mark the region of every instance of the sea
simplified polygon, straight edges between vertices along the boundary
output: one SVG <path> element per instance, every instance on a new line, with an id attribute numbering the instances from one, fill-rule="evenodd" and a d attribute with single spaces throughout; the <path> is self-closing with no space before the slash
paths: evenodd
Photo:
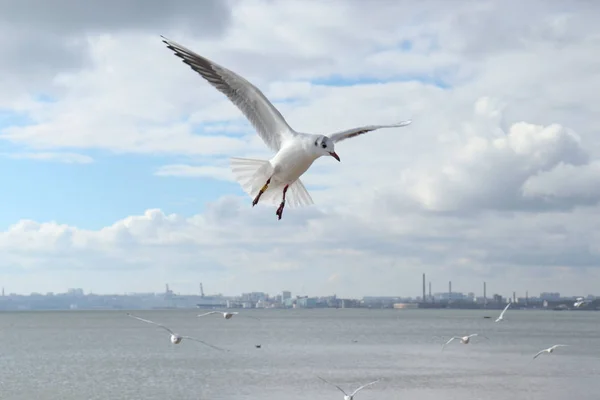
<path id="1" fill-rule="evenodd" d="M 197 318 L 203 310 L 180 310 L 132 311 L 135 315 L 161 323 L 182 335 L 192 336 L 228 350 L 218 351 L 200 343 L 184 339 L 179 345 L 171 344 L 168 331 L 128 317 L 125 311 L 32 311 L 0 313 L 0 400 L 105 400 L 133 399 L 146 400 L 253 399 L 276 400 L 311 399 L 344 399 L 339 389 L 320 380 L 319 376 L 348 392 L 377 379 L 381 381 L 359 392 L 354 400 L 384 399 L 453 400 L 537 399 L 542 400 L 600 400 L 600 313 L 579 311 L 508 310 L 502 323 L 493 322 L 501 310 L 371 309 L 295 309 L 237 310 L 241 313 L 228 320 L 219 315 Z M 442 345 L 451 337 L 471 334 L 478 333 L 467 346 L 455 340 L 442 350 Z M 569 345 L 533 360 L 534 353 L 555 344 Z"/>

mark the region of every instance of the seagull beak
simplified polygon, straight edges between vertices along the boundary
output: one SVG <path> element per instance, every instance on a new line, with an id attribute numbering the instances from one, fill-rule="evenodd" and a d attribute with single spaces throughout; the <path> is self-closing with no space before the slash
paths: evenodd
<path id="1" fill-rule="evenodd" d="M 340 162 L 341 161 L 339 157 L 335 151 L 334 152 L 330 152 L 330 155 Z"/>

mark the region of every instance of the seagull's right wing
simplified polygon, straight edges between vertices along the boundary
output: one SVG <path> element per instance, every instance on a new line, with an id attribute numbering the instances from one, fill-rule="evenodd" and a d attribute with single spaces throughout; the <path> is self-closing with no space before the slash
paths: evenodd
<path id="1" fill-rule="evenodd" d="M 316 377 L 318 378 L 324 382 L 330 385 L 335 387 L 339 390 L 346 396 L 348 396 L 348 395 L 343 389 L 338 386 L 327 381 L 319 376 Z"/>
<path id="2" fill-rule="evenodd" d="M 174 334 L 174 332 L 165 326 L 161 324 L 148 320 L 135 316 L 129 313 L 127 313 L 127 316 L 141 321 L 144 322 L 152 324 L 162 328 L 169 332 L 169 333 Z"/>
<path id="3" fill-rule="evenodd" d="M 261 91 L 241 76 L 229 70 L 173 41 L 161 36 L 165 44 L 170 49 L 188 65 L 198 73 L 214 87 L 229 98 L 246 117 L 269 148 L 275 151 L 279 150 L 285 138 L 296 135 L 280 113 L 269 101 Z"/>
<path id="4" fill-rule="evenodd" d="M 364 385 L 356 389 L 350 396 L 351 397 L 353 396 L 361 390 L 380 381 L 382 379 L 378 379 L 378 380 L 372 382 Z"/>
<path id="5" fill-rule="evenodd" d="M 212 312 L 208 312 L 203 314 L 196 315 L 199 317 L 205 316 L 218 313 L 220 312 L 216 311 L 210 311 Z"/>
<path id="6" fill-rule="evenodd" d="M 413 121 L 407 120 L 395 124 L 385 125 L 373 125 L 354 128 L 348 130 L 342 131 L 328 135 L 331 140 L 335 143 L 347 139 L 372 131 L 383 128 L 402 127 L 409 125 Z"/>

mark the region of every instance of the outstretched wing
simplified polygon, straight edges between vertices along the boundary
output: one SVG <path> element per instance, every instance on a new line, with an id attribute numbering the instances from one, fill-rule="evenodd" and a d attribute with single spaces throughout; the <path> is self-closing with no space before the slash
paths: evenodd
<path id="1" fill-rule="evenodd" d="M 278 151 L 284 138 L 294 136 L 295 132 L 291 128 L 280 113 L 269 101 L 261 91 L 245 79 L 233 72 L 173 41 L 161 36 L 164 42 L 175 54 L 219 91 L 227 96 L 232 103 L 236 105 L 253 126 L 264 142 L 274 151 Z"/>
<path id="2" fill-rule="evenodd" d="M 214 349 L 221 351 L 229 351 L 221 348 L 208 343 L 196 338 L 188 336 L 182 336 L 182 338 L 198 342 L 208 346 Z"/>
<path id="3" fill-rule="evenodd" d="M 532 359 L 535 359 L 541 354 L 547 351 L 546 350 L 546 349 L 540 351 L 532 357 L 534 358 Z"/>
<path id="4" fill-rule="evenodd" d="M 324 382 L 330 385 L 335 387 L 345 395 L 348 396 L 346 392 L 343 389 L 336 385 L 329 382 L 323 378 L 322 378 L 319 376 L 316 377 L 318 378 Z"/>
<path id="5" fill-rule="evenodd" d="M 383 128 L 402 127 L 409 125 L 413 121 L 407 120 L 395 124 L 385 125 L 374 125 L 359 127 L 331 134 L 329 137 L 334 143 L 360 135 L 368 132 Z"/>
<path id="6" fill-rule="evenodd" d="M 512 304 L 509 302 L 505 308 L 504 308 L 499 317 L 500 318 L 502 318 L 505 313 L 510 306 Z"/>
<path id="7" fill-rule="evenodd" d="M 350 395 L 351 397 L 353 396 L 361 390 L 380 381 L 380 379 L 377 380 L 372 382 L 364 385 L 358 388 Z"/>
<path id="8" fill-rule="evenodd" d="M 135 316 L 129 313 L 127 313 L 127 316 L 141 321 L 144 322 L 152 324 L 162 328 L 169 332 L 169 333 L 174 334 L 174 332 L 165 326 L 161 324 L 145 319 Z"/>
<path id="9" fill-rule="evenodd" d="M 550 348 L 555 349 L 559 347 L 566 347 L 569 345 L 565 345 L 560 344 L 556 345 L 555 345 Z"/>
<path id="10" fill-rule="evenodd" d="M 442 352 L 445 347 L 447 345 L 453 341 L 455 339 L 459 339 L 459 337 L 453 337 L 447 341 L 442 347 Z"/>
<path id="11" fill-rule="evenodd" d="M 208 315 L 220 313 L 221 312 L 215 311 L 210 311 L 212 312 L 208 312 L 203 314 L 199 314 L 198 317 L 206 316 Z"/>

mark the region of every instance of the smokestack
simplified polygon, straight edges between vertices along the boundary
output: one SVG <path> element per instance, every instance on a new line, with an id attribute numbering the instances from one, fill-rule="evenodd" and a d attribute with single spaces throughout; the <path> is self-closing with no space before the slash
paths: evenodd
<path id="1" fill-rule="evenodd" d="M 452 284 L 450 280 L 449 282 L 449 300 L 450 302 L 452 291 Z"/>
<path id="2" fill-rule="evenodd" d="M 517 292 L 513 291 L 513 303 L 516 303 L 516 293 Z"/>
<path id="3" fill-rule="evenodd" d="M 426 300 L 426 278 L 425 273 L 423 273 L 422 278 L 422 301 L 425 302 Z"/>
<path id="4" fill-rule="evenodd" d="M 483 292 L 484 302 L 484 306 L 488 305 L 487 304 L 487 298 L 486 287 L 486 283 L 484 280 L 483 285 Z"/>

